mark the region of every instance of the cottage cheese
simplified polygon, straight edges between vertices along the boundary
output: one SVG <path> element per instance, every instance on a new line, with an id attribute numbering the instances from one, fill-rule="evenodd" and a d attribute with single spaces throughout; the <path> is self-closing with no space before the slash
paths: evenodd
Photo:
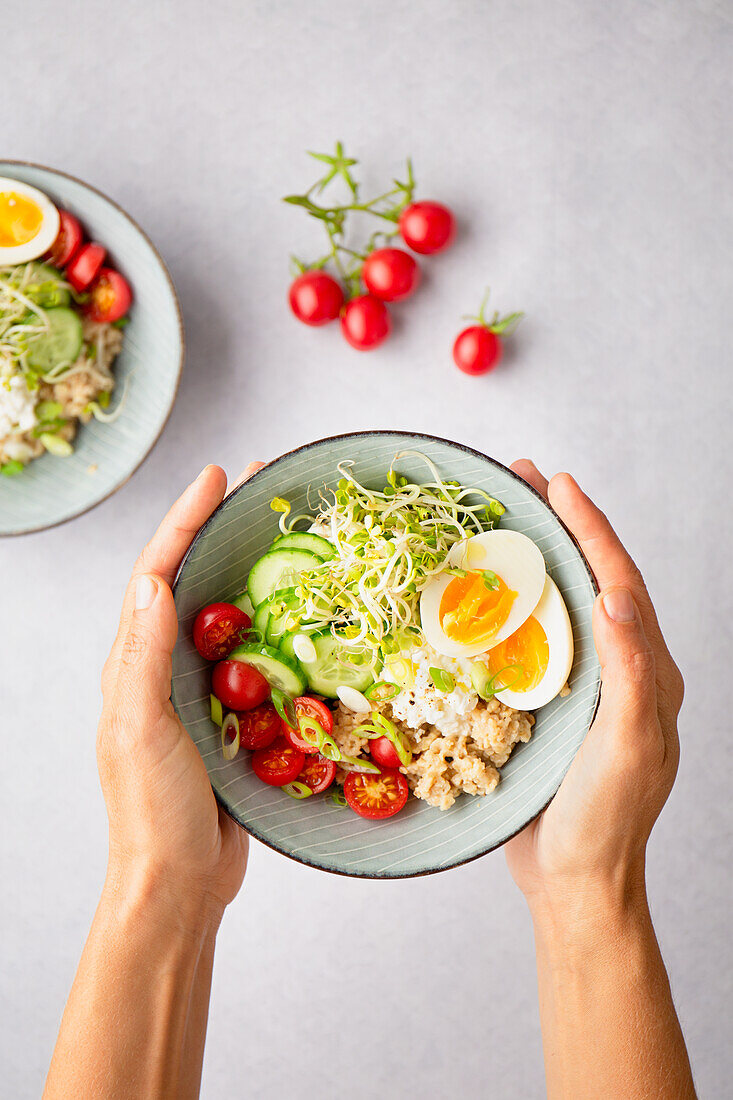
<path id="1" fill-rule="evenodd" d="M 426 725 L 433 726 L 443 734 L 456 735 L 468 733 L 471 726 L 469 716 L 477 706 L 478 697 L 471 685 L 467 661 L 444 656 L 428 645 L 423 645 L 400 655 L 412 663 L 414 671 L 414 682 L 403 690 L 391 703 L 392 715 L 414 731 Z M 443 669 L 455 678 L 456 686 L 451 693 L 440 692 L 432 682 L 429 671 L 432 666 Z"/>
<path id="2" fill-rule="evenodd" d="M 11 374 L 0 378 L 0 440 L 12 433 L 22 433 L 30 430 L 36 425 L 35 406 L 35 396 L 29 392 L 23 377 L 19 374 Z"/>

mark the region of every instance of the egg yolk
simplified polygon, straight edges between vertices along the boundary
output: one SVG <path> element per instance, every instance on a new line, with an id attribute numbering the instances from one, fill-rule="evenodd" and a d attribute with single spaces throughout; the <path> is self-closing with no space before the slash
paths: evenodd
<path id="1" fill-rule="evenodd" d="M 488 642 L 496 635 L 508 618 L 517 593 L 510 590 L 501 578 L 497 577 L 498 586 L 492 589 L 488 588 L 482 572 L 470 571 L 463 577 L 457 577 L 451 580 L 442 595 L 439 610 L 439 620 L 445 635 L 451 640 L 464 644 Z"/>
<path id="2" fill-rule="evenodd" d="M 526 692 L 537 686 L 544 676 L 549 662 L 549 645 L 544 629 L 537 619 L 531 615 L 515 632 L 489 652 L 489 670 L 492 675 L 497 677 L 496 686 L 500 690 L 499 684 L 516 692 Z"/>
<path id="3" fill-rule="evenodd" d="M 34 238 L 39 231 L 43 220 L 43 215 L 39 206 L 24 195 L 12 191 L 0 193 L 0 247 L 12 247 L 26 243 Z"/>

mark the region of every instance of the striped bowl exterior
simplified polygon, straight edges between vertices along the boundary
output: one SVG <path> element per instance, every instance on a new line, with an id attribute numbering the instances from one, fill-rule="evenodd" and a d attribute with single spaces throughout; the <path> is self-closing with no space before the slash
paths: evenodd
<path id="1" fill-rule="evenodd" d="M 0 478 L 0 535 L 24 534 L 59 524 L 83 513 L 109 496 L 130 477 L 158 440 L 174 401 L 183 360 L 183 330 L 177 298 L 165 265 L 146 236 L 120 208 L 101 193 L 74 178 L 41 166 L 0 161 L 0 175 L 23 181 L 40 189 L 60 206 L 77 215 L 89 237 L 102 243 L 109 252 L 108 262 L 119 269 L 131 284 L 134 300 L 121 351 L 113 367 L 118 383 L 111 402 L 113 410 L 127 386 L 122 412 L 116 421 L 109 425 L 93 420 L 78 430 L 74 454 L 65 459 L 46 454 L 31 463 L 20 476 Z"/>
<path id="2" fill-rule="evenodd" d="M 226 499 L 197 536 L 179 572 L 174 592 L 180 620 L 179 640 L 173 655 L 173 703 L 205 761 L 216 796 L 229 813 L 254 836 L 291 858 L 325 870 L 360 877 L 397 878 L 443 870 L 480 856 L 510 838 L 543 809 L 556 791 L 588 729 L 598 704 L 600 677 L 591 631 L 591 613 L 596 591 L 591 571 L 571 537 L 547 504 L 511 471 L 477 452 L 448 441 L 406 432 L 362 432 L 322 440 L 290 453 L 271 463 Z M 569 698 L 557 699 L 538 711 L 534 734 L 529 744 L 518 746 L 502 773 L 498 789 L 484 798 L 461 795 L 450 810 L 441 812 L 412 797 L 405 810 L 392 820 L 371 823 L 318 797 L 300 802 L 260 782 L 252 772 L 247 752 L 228 762 L 222 758 L 218 730 L 209 719 L 209 665 L 198 656 L 190 636 L 197 610 L 211 601 L 230 598 L 242 590 L 250 566 L 276 535 L 277 518 L 268 505 L 275 495 L 291 500 L 295 514 L 308 510 L 322 486 L 334 486 L 339 476 L 335 466 L 342 460 L 353 460 L 355 476 L 368 485 L 381 486 L 393 457 L 402 450 L 419 451 L 432 459 L 443 476 L 488 491 L 508 507 L 501 525 L 528 534 L 542 550 L 549 571 L 565 598 L 573 625 L 575 654 Z M 397 470 L 416 480 L 429 480 L 429 473 L 421 460 L 409 456 L 396 462 Z"/>

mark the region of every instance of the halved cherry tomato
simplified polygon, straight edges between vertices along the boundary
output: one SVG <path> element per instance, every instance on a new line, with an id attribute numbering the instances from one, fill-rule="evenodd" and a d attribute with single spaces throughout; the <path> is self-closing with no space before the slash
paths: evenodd
<path id="1" fill-rule="evenodd" d="M 208 605 L 199 612 L 193 627 L 193 641 L 198 651 L 206 660 L 217 661 L 226 658 L 233 648 L 240 643 L 242 634 L 251 627 L 251 618 L 235 605 L 221 602 Z"/>
<path id="2" fill-rule="evenodd" d="M 375 763 L 386 768 L 397 769 L 401 766 L 401 762 L 393 743 L 385 736 L 370 740 L 369 747 L 370 754 Z"/>
<path id="3" fill-rule="evenodd" d="M 270 785 L 281 786 L 288 784 L 297 778 L 303 767 L 305 760 L 305 754 L 291 745 L 282 737 L 278 737 L 269 747 L 258 749 L 252 754 L 252 766 L 253 770 L 260 780 Z"/>
<path id="4" fill-rule="evenodd" d="M 365 260 L 362 271 L 362 278 L 370 294 L 381 300 L 390 302 L 402 300 L 412 294 L 419 284 L 421 275 L 420 269 L 415 259 L 403 250 L 394 248 L 384 248 L 373 251 Z"/>
<path id="5" fill-rule="evenodd" d="M 102 323 L 109 323 L 118 320 L 128 312 L 132 301 L 132 294 L 129 285 L 123 276 L 114 269 L 102 266 L 89 289 L 90 299 L 85 306 L 85 311 L 92 321 Z"/>
<path id="6" fill-rule="evenodd" d="M 409 793 L 408 783 L 404 775 L 395 769 L 384 769 L 379 773 L 350 772 L 344 783 L 344 794 L 348 804 L 358 815 L 370 820 L 379 820 L 388 818 L 398 813 L 406 804 Z"/>
<path id="7" fill-rule="evenodd" d="M 431 254 L 441 251 L 450 245 L 455 235 L 455 220 L 451 210 L 442 204 L 432 201 L 426 200 L 409 204 L 401 213 L 398 224 L 402 238 L 409 247 L 420 254 Z"/>
<path id="8" fill-rule="evenodd" d="M 328 789 L 335 779 L 336 767 L 335 763 L 318 754 L 319 755 L 307 755 L 302 769 L 297 778 L 298 782 L 303 783 L 310 788 L 313 794 L 318 794 Z"/>
<path id="9" fill-rule="evenodd" d="M 258 706 L 268 698 L 270 690 L 267 680 L 257 669 L 241 661 L 235 660 L 224 660 L 216 664 L 212 671 L 212 692 L 227 709 L 248 711 Z"/>
<path id="10" fill-rule="evenodd" d="M 281 732 L 279 715 L 272 704 L 268 702 L 260 705 L 248 711 L 236 713 L 240 727 L 240 746 L 246 749 L 254 750 L 264 748 L 270 745 Z"/>
<path id="11" fill-rule="evenodd" d="M 331 734 L 333 727 L 333 715 L 325 704 L 314 698 L 306 696 L 294 698 L 294 703 L 296 714 L 296 718 L 302 715 L 310 716 L 320 723 L 326 733 Z M 307 754 L 313 754 L 318 752 L 318 747 L 301 736 L 298 730 L 294 730 L 281 720 L 282 732 L 290 744 Z"/>
<path id="12" fill-rule="evenodd" d="M 83 292 L 93 282 L 100 270 L 106 254 L 106 249 L 97 242 L 89 242 L 81 247 L 68 265 L 66 271 L 66 277 L 77 292 Z"/>
<path id="13" fill-rule="evenodd" d="M 311 326 L 320 326 L 335 320 L 338 316 L 344 301 L 343 290 L 337 281 L 325 271 L 313 270 L 305 272 L 296 278 L 289 288 L 289 303 L 292 311 L 299 320 Z"/>
<path id="14" fill-rule="evenodd" d="M 59 268 L 65 267 L 76 253 L 80 247 L 83 237 L 83 232 L 78 219 L 67 211 L 59 209 L 60 225 L 57 236 L 48 253 L 48 259 L 50 263 Z"/>

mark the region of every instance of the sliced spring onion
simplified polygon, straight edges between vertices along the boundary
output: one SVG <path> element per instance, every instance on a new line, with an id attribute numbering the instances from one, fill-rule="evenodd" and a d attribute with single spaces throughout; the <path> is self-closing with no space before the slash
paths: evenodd
<path id="1" fill-rule="evenodd" d="M 348 685 L 339 685 L 337 688 L 337 695 L 342 704 L 348 709 L 357 713 L 368 713 L 371 709 L 370 702 L 362 692 Z"/>
<path id="2" fill-rule="evenodd" d="M 335 789 L 327 795 L 327 800 L 336 807 L 342 808 L 347 806 L 348 804 L 343 791 L 339 789 Z"/>
<path id="3" fill-rule="evenodd" d="M 317 659 L 317 651 L 311 639 L 306 634 L 298 634 L 293 639 L 293 649 L 298 660 L 307 663 L 314 663 Z"/>
<path id="4" fill-rule="evenodd" d="M 240 747 L 240 731 L 239 722 L 236 714 L 230 712 L 225 717 L 222 725 L 221 736 L 222 752 L 225 760 L 230 761 L 236 757 Z M 233 741 L 228 739 L 230 734 L 233 734 Z"/>
<path id="5" fill-rule="evenodd" d="M 450 693 L 455 689 L 456 683 L 455 678 L 452 674 L 441 668 L 431 666 L 428 671 L 432 682 L 436 689 L 445 693 Z"/>
<path id="6" fill-rule="evenodd" d="M 510 690 L 517 682 L 523 674 L 523 669 L 519 664 L 509 665 L 492 675 L 485 664 L 479 662 L 473 662 L 471 666 L 471 679 L 472 685 L 480 698 L 486 701 L 494 697 L 499 691 Z M 502 681 L 506 672 L 515 672 L 514 678 L 508 683 Z"/>
<path id="7" fill-rule="evenodd" d="M 15 476 L 23 472 L 24 468 L 25 468 L 23 463 L 14 459 L 12 459 L 0 466 L 0 474 L 7 476 Z"/>
<path id="8" fill-rule="evenodd" d="M 281 790 L 292 798 L 300 800 L 310 797 L 313 793 L 310 787 L 306 784 L 296 780 L 281 787 Z"/>
<path id="9" fill-rule="evenodd" d="M 347 766 L 349 770 L 373 773 L 380 773 L 380 767 L 372 762 L 362 758 L 351 757 L 345 754 L 341 754 L 339 762 L 343 765 Z"/>
<path id="10" fill-rule="evenodd" d="M 364 693 L 366 699 L 373 704 L 380 705 L 387 702 L 399 694 L 399 689 L 398 685 L 387 681 L 377 681 L 368 688 Z"/>
<path id="11" fill-rule="evenodd" d="M 43 432 L 40 436 L 40 441 L 46 450 L 53 455 L 60 457 L 67 457 L 73 453 L 73 447 L 69 441 L 58 435 L 51 433 Z"/>
<path id="12" fill-rule="evenodd" d="M 298 729 L 301 737 L 310 744 L 318 747 L 322 751 L 322 746 L 328 737 L 335 747 L 335 742 L 327 735 L 323 726 L 313 716 L 306 714 L 298 714 L 297 719 Z"/>
<path id="13" fill-rule="evenodd" d="M 373 712 L 372 717 L 375 727 L 381 731 L 381 736 L 386 736 L 393 745 L 403 766 L 408 766 L 412 761 L 413 755 L 409 744 L 403 732 L 393 723 L 388 719 L 377 712 Z"/>
<path id="14" fill-rule="evenodd" d="M 63 414 L 63 408 L 60 403 L 51 401 L 43 401 L 38 404 L 35 411 L 37 418 L 41 422 L 46 422 L 58 420 Z"/>
<path id="15" fill-rule="evenodd" d="M 211 719 L 217 726 L 221 727 L 223 723 L 223 710 L 221 701 L 214 694 L 210 694 L 210 713 Z"/>
<path id="16" fill-rule="evenodd" d="M 286 724 L 290 728 L 294 730 L 298 730 L 298 722 L 295 707 L 292 697 L 275 687 L 271 687 L 271 696 L 272 702 L 279 716 Z"/>

